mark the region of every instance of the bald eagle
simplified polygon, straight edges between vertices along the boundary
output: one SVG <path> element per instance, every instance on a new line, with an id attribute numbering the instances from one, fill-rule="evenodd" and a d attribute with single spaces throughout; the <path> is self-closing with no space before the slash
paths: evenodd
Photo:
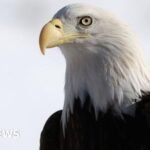
<path id="1" fill-rule="evenodd" d="M 40 34 L 40 48 L 42 53 L 44 54 L 46 48 L 50 48 L 58 46 L 65 58 L 66 62 L 65 96 L 63 109 L 53 114 L 47 121 L 41 134 L 40 146 L 40 150 L 150 150 L 150 93 L 150 73 L 149 68 L 144 58 L 142 49 L 137 41 L 135 36 L 130 30 L 128 26 L 116 16 L 105 10 L 95 7 L 83 4 L 72 4 L 63 8 L 56 13 L 51 21 L 48 22 L 43 28 Z"/>

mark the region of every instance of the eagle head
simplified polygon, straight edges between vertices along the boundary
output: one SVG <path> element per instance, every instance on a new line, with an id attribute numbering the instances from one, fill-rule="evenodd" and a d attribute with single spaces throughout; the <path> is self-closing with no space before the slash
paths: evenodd
<path id="1" fill-rule="evenodd" d="M 41 51 L 44 55 L 46 48 L 50 48 L 58 46 L 64 55 L 66 62 L 66 72 L 65 95 L 64 107 L 63 111 L 62 120 L 64 125 L 70 113 L 73 113 L 73 109 L 74 101 L 78 98 L 83 106 L 86 100 L 87 94 L 89 95 L 91 104 L 93 105 L 96 116 L 99 111 L 106 112 L 110 106 L 117 112 L 120 113 L 124 110 L 124 108 L 130 105 L 136 100 L 140 100 L 140 96 L 142 95 L 142 91 L 150 91 L 150 82 L 149 69 L 144 59 L 142 50 L 137 41 L 135 36 L 130 30 L 127 24 L 111 13 L 103 9 L 83 4 L 71 4 L 63 8 L 56 13 L 51 21 L 48 22 L 43 28 L 40 35 L 40 45 Z"/>

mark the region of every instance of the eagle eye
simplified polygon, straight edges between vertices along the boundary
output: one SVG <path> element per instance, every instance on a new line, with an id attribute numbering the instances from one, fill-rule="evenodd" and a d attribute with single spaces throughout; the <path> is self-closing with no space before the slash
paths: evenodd
<path id="1" fill-rule="evenodd" d="M 93 21 L 91 17 L 89 16 L 85 16 L 81 18 L 80 17 L 79 24 L 79 25 L 86 26 L 90 26 L 91 25 Z"/>

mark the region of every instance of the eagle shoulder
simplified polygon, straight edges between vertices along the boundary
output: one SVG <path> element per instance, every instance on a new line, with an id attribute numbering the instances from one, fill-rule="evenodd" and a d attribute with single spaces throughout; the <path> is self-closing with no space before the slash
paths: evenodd
<path id="1" fill-rule="evenodd" d="M 46 122 L 43 128 L 40 139 L 40 150 L 50 150 L 48 149 L 55 150 L 59 150 L 59 143 L 58 145 L 59 141 L 60 125 L 62 110 L 58 111 L 51 115 Z"/>

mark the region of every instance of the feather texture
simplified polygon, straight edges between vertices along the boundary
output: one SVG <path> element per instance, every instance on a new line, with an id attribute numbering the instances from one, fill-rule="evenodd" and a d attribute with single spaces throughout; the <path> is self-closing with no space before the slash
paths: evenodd
<path id="1" fill-rule="evenodd" d="M 126 106 L 130 105 L 136 101 L 140 101 L 141 91 L 150 91 L 150 75 L 149 68 L 145 62 L 142 49 L 136 39 L 135 35 L 131 32 L 129 28 L 125 23 L 109 12 L 102 9 L 80 4 L 74 4 L 65 7 L 58 12 L 53 18 L 59 18 L 63 21 L 64 25 L 64 30 L 68 31 L 68 29 L 74 32 L 82 32 L 90 34 L 90 37 L 86 39 L 78 39 L 72 43 L 60 46 L 60 48 L 65 57 L 66 61 L 66 73 L 65 96 L 64 108 L 63 110 L 62 119 L 64 126 L 68 117 L 70 113 L 73 113 L 73 107 L 75 98 L 80 98 L 82 105 L 85 101 L 85 96 L 87 92 L 92 100 L 91 102 L 94 107 L 96 117 L 100 110 L 106 112 L 109 105 L 113 104 L 114 110 L 119 114 L 123 111 Z M 93 24 L 87 28 L 83 28 L 78 25 L 77 18 L 82 16 L 91 16 L 93 19 Z"/>

